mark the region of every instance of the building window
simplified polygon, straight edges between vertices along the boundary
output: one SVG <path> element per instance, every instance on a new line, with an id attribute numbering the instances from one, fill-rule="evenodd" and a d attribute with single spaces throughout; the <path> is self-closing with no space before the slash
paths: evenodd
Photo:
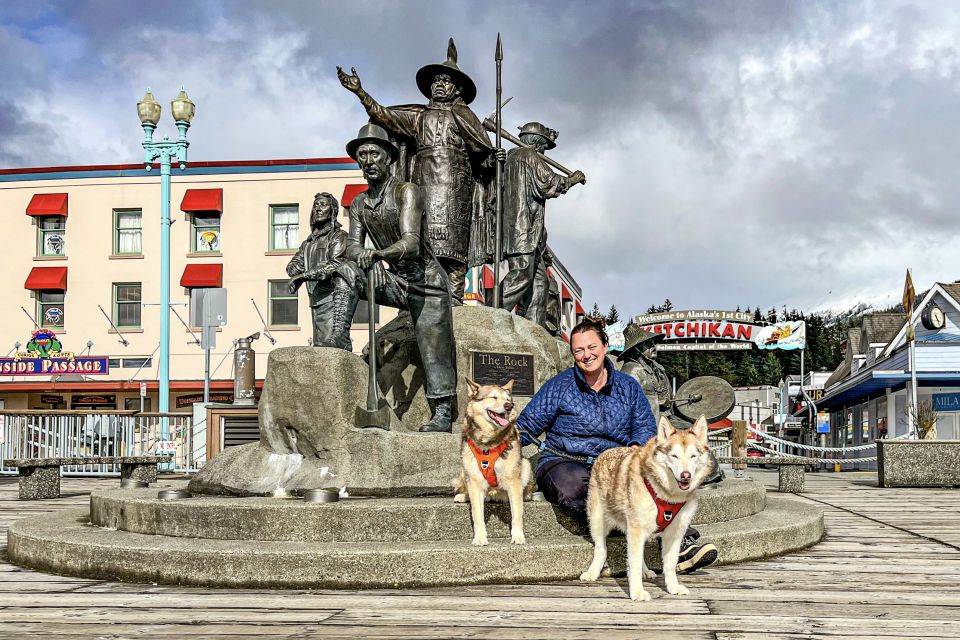
<path id="1" fill-rule="evenodd" d="M 294 294 L 290 294 L 288 288 L 289 280 L 269 280 L 269 305 L 268 322 L 270 326 L 296 326 L 298 322 L 298 297 Z"/>
<path id="2" fill-rule="evenodd" d="M 141 283 L 113 283 L 113 314 L 114 324 L 119 328 L 139 328 L 141 324 Z"/>
<path id="3" fill-rule="evenodd" d="M 294 249 L 298 248 L 299 230 L 299 214 L 297 205 L 272 205 L 270 209 L 271 223 L 271 250 L 283 250 Z"/>
<path id="4" fill-rule="evenodd" d="M 124 399 L 124 409 L 137 411 L 141 410 L 141 402 L 142 404 L 142 410 L 145 412 L 150 412 L 152 406 L 151 401 L 152 399 L 148 397 L 144 398 L 136 397 Z"/>
<path id="5" fill-rule="evenodd" d="M 115 255 L 138 255 L 142 253 L 142 210 L 114 210 L 114 227 L 113 250 Z"/>
<path id="6" fill-rule="evenodd" d="M 37 295 L 37 321 L 40 326 L 44 328 L 57 329 L 63 329 L 65 317 L 64 305 L 65 297 L 65 293 L 61 291 L 39 291 Z"/>
<path id="7" fill-rule="evenodd" d="M 152 358 L 148 356 L 144 357 L 139 357 L 123 358 L 122 363 L 122 368 L 131 368 L 135 369 L 148 368 L 152 367 Z"/>
<path id="8" fill-rule="evenodd" d="M 220 228 L 221 216 L 217 213 L 194 213 L 192 216 L 192 224 L 193 228 L 191 248 L 193 252 L 202 253 L 218 253 L 220 250 Z"/>
<path id="9" fill-rule="evenodd" d="M 65 216 L 44 216 L 39 218 L 38 227 L 38 255 L 43 256 L 65 256 Z"/>

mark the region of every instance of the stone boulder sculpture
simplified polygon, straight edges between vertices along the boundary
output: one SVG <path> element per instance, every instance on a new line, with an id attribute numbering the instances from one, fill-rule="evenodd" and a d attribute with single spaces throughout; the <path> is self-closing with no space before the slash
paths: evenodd
<path id="1" fill-rule="evenodd" d="M 378 331 L 376 341 L 381 359 L 378 374 L 380 387 L 392 411 L 389 430 L 355 427 L 356 409 L 366 404 L 368 369 L 363 357 L 335 348 L 293 347 L 276 348 L 269 354 L 266 378 L 259 405 L 260 442 L 228 448 L 209 461 L 191 481 L 188 488 L 193 493 L 242 496 L 299 493 L 308 488 L 344 487 L 353 495 L 425 495 L 449 493 L 459 465 L 459 420 L 455 420 L 453 434 L 422 434 L 416 430 L 430 415 L 410 317 L 403 313 Z M 458 386 L 457 405 L 462 412 L 467 392 L 464 375 L 471 375 L 471 352 L 478 351 L 533 355 L 535 388 L 572 363 L 569 348 L 532 322 L 502 310 L 485 307 L 457 307 L 453 311 L 457 348 Z M 517 407 L 525 406 L 530 397 L 515 396 Z"/>

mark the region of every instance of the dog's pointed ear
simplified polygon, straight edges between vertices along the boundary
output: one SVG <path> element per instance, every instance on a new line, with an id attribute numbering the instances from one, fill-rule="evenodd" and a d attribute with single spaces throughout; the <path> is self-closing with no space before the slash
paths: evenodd
<path id="1" fill-rule="evenodd" d="M 657 436 L 658 440 L 665 441 L 677 431 L 675 429 L 666 416 L 661 416 L 658 425 Z"/>
<path id="2" fill-rule="evenodd" d="M 701 444 L 705 445 L 707 444 L 708 422 L 704 415 L 701 415 L 694 424 L 691 429 L 692 434 L 699 440 Z"/>
<path id="3" fill-rule="evenodd" d="M 506 383 L 502 385 L 500 387 L 508 392 L 512 392 L 512 389 L 514 384 L 514 380 L 512 379 Z"/>
<path id="4" fill-rule="evenodd" d="M 476 398 L 478 394 L 479 390 L 479 385 L 467 376 L 463 376 L 468 386 L 468 398 Z"/>

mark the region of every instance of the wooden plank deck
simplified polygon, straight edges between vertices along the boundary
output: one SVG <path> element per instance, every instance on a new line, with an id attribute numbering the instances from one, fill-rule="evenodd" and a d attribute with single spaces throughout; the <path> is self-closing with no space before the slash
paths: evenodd
<path id="1" fill-rule="evenodd" d="M 785 557 L 710 569 L 684 579 L 692 594 L 685 598 L 670 597 L 658 586 L 649 586 L 654 601 L 634 604 L 625 595 L 625 580 L 606 579 L 597 584 L 561 583 L 363 591 L 294 590 L 234 590 L 114 583 L 48 575 L 11 566 L 5 559 L 6 527 L 16 519 L 87 503 L 87 493 L 96 487 L 117 485 L 117 479 L 63 479 L 64 497 L 54 501 L 19 502 L 15 478 L 0 478 L 0 604 L 0 630 L 9 638 L 353 638 L 603 638 L 607 640 L 642 637 L 725 640 L 757 640 L 769 638 L 959 638 L 960 626 L 960 491 L 929 489 L 876 489 L 875 474 L 807 474 L 807 493 L 798 500 L 814 500 L 826 508 L 827 539 L 812 549 Z M 776 472 L 750 471 L 750 476 L 772 488 L 777 483 Z"/>

